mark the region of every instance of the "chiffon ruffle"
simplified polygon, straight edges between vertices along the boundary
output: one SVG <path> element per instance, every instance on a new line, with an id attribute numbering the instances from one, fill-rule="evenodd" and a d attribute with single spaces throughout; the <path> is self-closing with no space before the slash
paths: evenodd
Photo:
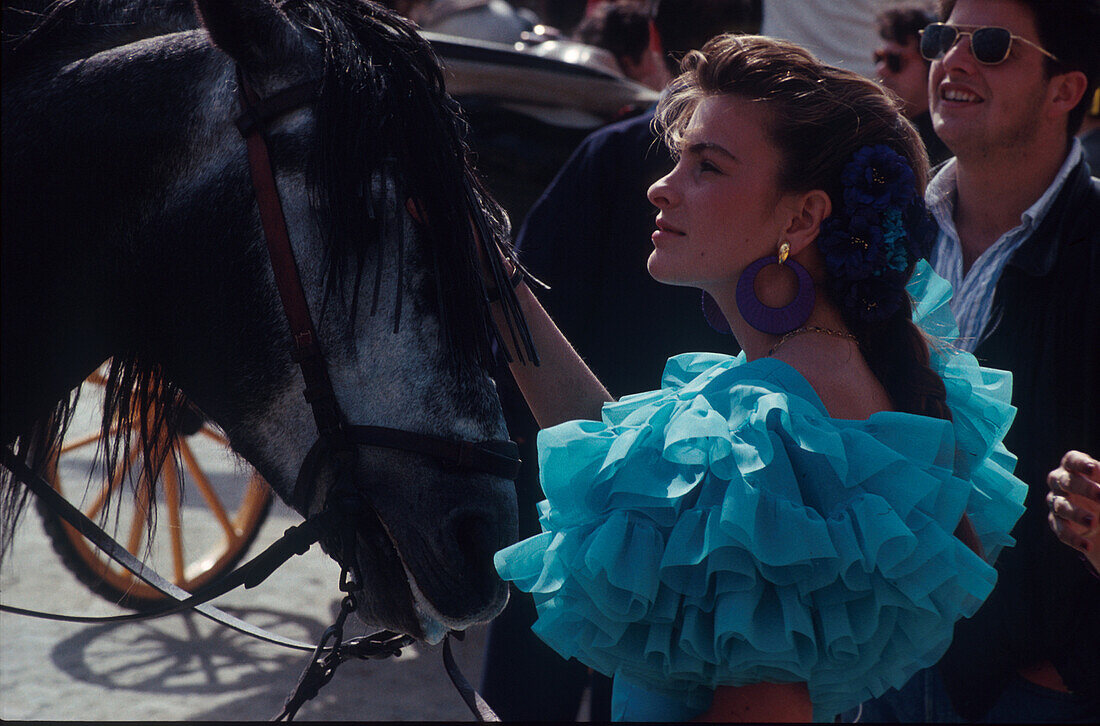
<path id="1" fill-rule="evenodd" d="M 497 553 L 496 566 L 502 577 L 533 594 L 540 615 L 533 630 L 560 654 L 657 693 L 699 700 L 698 690 L 757 682 L 807 682 L 817 718 L 826 718 L 903 683 L 918 670 L 936 663 L 949 644 L 955 620 L 975 613 L 997 578 L 991 565 L 1021 513 L 1026 487 L 1011 475 L 1016 460 L 1000 443 L 1012 420 L 1010 373 L 980 368 L 971 354 L 935 345 L 931 364 L 944 379 L 953 422 L 887 411 L 863 420 L 831 419 L 815 392 L 798 372 L 781 361 L 696 353 L 670 358 L 659 390 L 630 396 L 604 407 L 602 421 L 573 421 L 542 431 L 539 436 L 539 463 L 546 500 L 539 504 L 543 533 Z M 917 323 L 935 337 L 951 340 L 957 332 L 948 304 L 951 287 L 922 263 L 910 284 Z M 952 534 L 965 510 L 986 550 L 984 561 Z"/>

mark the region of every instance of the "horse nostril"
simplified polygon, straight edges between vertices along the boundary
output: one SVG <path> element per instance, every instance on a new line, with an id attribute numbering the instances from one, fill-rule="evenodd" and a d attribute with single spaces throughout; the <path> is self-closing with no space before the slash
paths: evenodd
<path id="1" fill-rule="evenodd" d="M 450 537 L 468 571 L 480 572 L 482 571 L 493 572 L 492 562 L 494 553 L 505 545 L 499 541 L 499 527 L 481 512 L 460 512 L 453 517 L 450 524 Z"/>

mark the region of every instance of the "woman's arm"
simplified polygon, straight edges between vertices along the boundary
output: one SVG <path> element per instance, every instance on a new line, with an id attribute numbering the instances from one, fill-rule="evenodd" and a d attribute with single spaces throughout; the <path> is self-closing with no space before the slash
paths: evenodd
<path id="1" fill-rule="evenodd" d="M 813 709 L 806 683 L 756 683 L 740 687 L 722 686 L 717 689 L 710 710 L 692 720 L 697 722 L 778 723 L 808 723 L 813 721 Z"/>
<path id="2" fill-rule="evenodd" d="M 529 362 L 521 363 L 510 336 L 503 336 L 511 358 L 510 370 L 540 428 L 545 428 L 565 421 L 579 419 L 599 420 L 603 403 L 615 400 L 583 361 L 557 327 L 526 284 L 521 281 L 516 291 L 541 363 L 536 367 Z M 492 303 L 493 315 L 499 331 L 508 329 L 499 303 Z"/>

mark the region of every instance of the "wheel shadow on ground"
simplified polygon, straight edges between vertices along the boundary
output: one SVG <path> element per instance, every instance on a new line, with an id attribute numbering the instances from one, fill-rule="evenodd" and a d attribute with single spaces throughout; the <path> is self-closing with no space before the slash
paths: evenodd
<path id="1" fill-rule="evenodd" d="M 195 708 L 184 716 L 189 721 L 266 720 L 280 711 L 312 654 L 267 644 L 228 629 L 194 613 L 145 622 L 104 624 L 87 628 L 56 644 L 48 654 L 55 667 L 73 678 L 125 697 L 126 692 L 155 701 L 158 696 L 195 696 Z M 447 678 L 441 656 L 441 647 L 416 643 L 394 659 L 345 662 L 328 685 L 299 711 L 298 720 L 470 721 L 470 713 Z M 315 642 L 328 624 L 315 619 L 264 608 L 223 608 L 259 627 L 305 642 Z M 479 627 L 465 642 L 454 642 L 456 658 L 468 678 L 478 680 L 485 630 Z M 375 630 L 350 618 L 344 637 L 352 637 Z M 338 600 L 329 607 L 334 618 L 339 609 Z"/>
<path id="2" fill-rule="evenodd" d="M 285 676 L 292 686 L 310 653 L 275 646 L 228 629 L 195 614 L 185 614 L 148 622 L 105 624 L 84 629 L 51 648 L 50 659 L 57 668 L 75 679 L 111 690 L 164 694 L 216 694 L 246 691 L 253 688 L 271 689 L 273 676 Z M 259 627 L 306 642 L 316 640 L 327 625 L 315 619 L 262 608 L 234 608 L 231 613 Z"/>

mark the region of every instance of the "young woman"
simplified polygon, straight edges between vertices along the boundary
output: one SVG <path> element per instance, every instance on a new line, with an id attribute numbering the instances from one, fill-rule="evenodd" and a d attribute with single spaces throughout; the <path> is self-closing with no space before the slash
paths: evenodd
<path id="1" fill-rule="evenodd" d="M 701 288 L 712 320 L 731 329 L 744 352 L 737 357 L 692 352 L 669 360 L 659 390 L 614 401 L 549 320 L 526 285 L 516 288 L 543 360 L 539 368 L 514 363 L 511 370 L 543 430 L 539 438 L 543 533 L 497 553 L 500 575 L 533 594 L 540 614 L 534 630 L 553 648 L 615 678 L 613 714 L 616 719 L 762 721 L 828 719 L 935 663 L 950 641 L 954 621 L 975 612 L 996 581 L 991 564 L 1020 513 L 1025 487 L 1009 475 L 1014 461 L 999 443 L 1012 418 L 1008 374 L 979 368 L 972 357 L 934 341 L 914 321 L 942 336 L 952 335 L 947 286 L 920 260 L 934 234 L 921 199 L 929 167 L 918 134 L 887 95 L 871 80 L 821 64 L 796 45 L 753 36 L 720 36 L 689 56 L 656 115 L 679 162 L 648 191 L 658 213 L 648 271 L 661 282 Z"/>

